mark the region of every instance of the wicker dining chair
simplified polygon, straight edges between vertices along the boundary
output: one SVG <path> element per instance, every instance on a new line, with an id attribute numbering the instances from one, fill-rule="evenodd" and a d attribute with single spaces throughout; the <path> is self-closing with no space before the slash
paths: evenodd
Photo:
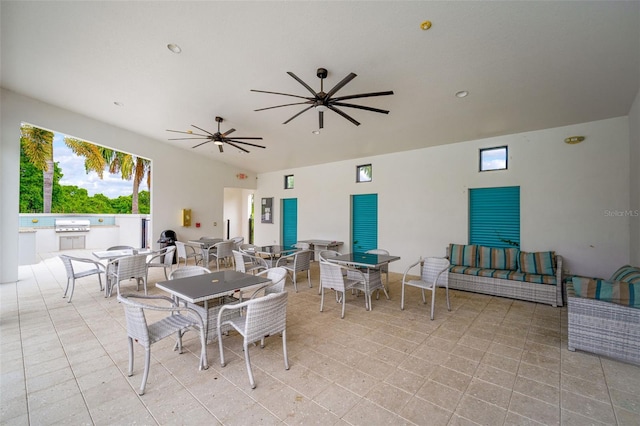
<path id="1" fill-rule="evenodd" d="M 189 259 L 194 259 L 195 264 L 197 265 L 203 261 L 203 257 L 201 253 L 198 253 L 194 247 L 190 245 L 185 244 L 184 242 L 176 241 L 177 259 L 178 266 L 180 265 L 180 261 L 183 260 L 186 267 Z"/>
<path id="2" fill-rule="evenodd" d="M 201 348 L 199 370 L 204 370 L 208 369 L 204 325 L 203 320 L 197 312 L 191 308 L 178 306 L 171 298 L 164 296 L 149 296 L 118 294 L 118 301 L 124 306 L 128 341 L 129 362 L 128 367 L 128 376 L 133 376 L 134 358 L 133 342 L 137 342 L 145 348 L 145 365 L 139 395 L 144 394 L 150 367 L 151 345 L 173 334 L 177 334 L 177 348 L 182 354 L 182 336 L 185 330 L 192 328 L 199 332 Z M 162 311 L 168 315 L 164 318 L 151 324 L 147 324 L 147 319 L 144 310 Z M 157 301 L 168 302 L 168 306 L 164 306 L 136 301 L 135 298 L 146 302 Z"/>
<path id="3" fill-rule="evenodd" d="M 330 258 L 339 256 L 342 254 L 339 252 L 334 250 L 326 249 L 328 250 L 323 250 L 319 252 L 319 257 L 318 261 L 326 260 Z M 322 291 L 322 286 L 320 285 L 318 289 L 318 294 L 320 295 Z M 343 270 L 343 275 L 346 276 L 346 270 Z"/>
<path id="4" fill-rule="evenodd" d="M 273 335 L 280 333 L 282 337 L 285 370 L 289 369 L 286 341 L 286 322 L 287 292 L 271 293 L 266 296 L 248 300 L 241 303 L 230 305 L 223 305 L 218 314 L 217 328 L 221 366 L 225 367 L 224 350 L 222 340 L 223 326 L 230 326 L 243 336 L 243 346 L 247 371 L 252 390 L 256 387 L 252 371 L 249 353 L 249 345 L 254 342 L 261 341 L 261 347 L 264 347 L 264 338 Z M 242 316 L 235 316 L 229 319 L 224 319 L 229 311 L 241 311 L 245 310 Z"/>
<path id="5" fill-rule="evenodd" d="M 232 240 L 227 240 L 215 244 L 208 248 L 209 252 L 209 259 L 215 258 L 216 262 L 217 270 L 219 270 L 220 261 L 226 262 L 228 259 L 233 257 L 233 252 L 235 244 Z"/>
<path id="6" fill-rule="evenodd" d="M 235 270 L 240 272 L 247 273 L 253 273 L 265 270 L 269 268 L 265 259 L 249 254 L 244 253 L 240 251 L 234 250 L 232 251 L 235 265 Z"/>
<path id="7" fill-rule="evenodd" d="M 345 317 L 346 295 L 348 290 L 360 290 L 365 291 L 366 287 L 366 280 L 364 274 L 359 270 L 353 269 L 324 260 L 320 260 L 320 275 L 321 297 L 320 312 L 323 312 L 324 300 L 324 289 L 328 289 L 336 291 L 336 300 L 342 303 L 341 319 Z M 346 272 L 349 272 L 349 277 L 344 276 Z"/>
<path id="8" fill-rule="evenodd" d="M 297 292 L 297 274 L 300 272 L 307 272 L 307 278 L 310 289 L 312 286 L 310 274 L 310 270 L 311 250 L 299 250 L 289 255 L 280 257 L 274 266 L 278 267 L 282 267 L 286 269 L 291 273 L 295 291 Z"/>
<path id="9" fill-rule="evenodd" d="M 256 276 L 261 276 L 266 275 L 269 280 L 271 280 L 271 283 L 265 285 L 254 291 L 250 298 L 252 299 L 258 296 L 262 291 L 264 296 L 274 293 L 279 293 L 285 291 L 285 287 L 286 279 L 288 273 L 285 268 L 278 267 L 274 267 L 263 271 L 256 274 Z"/>
<path id="10" fill-rule="evenodd" d="M 105 266 L 101 263 L 92 259 L 75 257 L 67 255 L 60 255 L 59 257 L 64 264 L 67 276 L 67 282 L 63 297 L 65 298 L 70 288 L 69 298 L 66 302 L 70 303 L 72 299 L 75 287 L 75 280 L 81 278 L 93 275 L 98 275 L 99 286 L 101 292 L 103 289 L 101 275 L 106 273 Z M 74 266 L 74 262 L 81 264 L 89 264 L 93 266 L 88 269 L 80 267 L 77 271 Z"/>
<path id="11" fill-rule="evenodd" d="M 423 258 L 412 264 L 405 270 L 402 281 L 401 300 L 401 309 L 404 310 L 405 290 L 405 285 L 417 287 L 421 289 L 423 304 L 426 304 L 425 289 L 432 292 L 430 317 L 432 321 L 434 318 L 435 296 L 437 287 L 444 287 L 446 291 L 447 309 L 451 310 L 449 297 L 448 284 L 448 275 L 450 264 L 448 260 L 444 258 L 429 257 Z M 407 275 L 412 268 L 420 264 L 420 280 L 415 280 L 407 279 Z"/>
<path id="12" fill-rule="evenodd" d="M 170 272 L 172 270 L 173 264 L 174 255 L 176 250 L 176 246 L 168 246 L 152 253 L 147 260 L 147 264 L 148 268 L 153 268 L 158 267 L 163 268 L 165 277 L 165 279 L 169 279 L 168 278 L 167 268 Z"/>
<path id="13" fill-rule="evenodd" d="M 146 261 L 147 255 L 143 254 L 129 256 L 123 257 L 110 261 L 107 267 L 107 284 L 105 287 L 105 297 L 110 297 L 112 293 L 113 287 L 117 287 L 117 294 L 120 294 L 120 282 L 129 279 L 135 279 L 138 291 L 142 281 L 144 290 L 144 294 L 147 295 L 147 274 L 148 270 Z"/>
<path id="14" fill-rule="evenodd" d="M 386 264 L 380 267 L 380 272 L 384 273 L 385 275 L 386 280 L 385 284 L 385 288 L 388 292 L 389 286 L 388 287 L 389 279 L 389 266 L 390 265 Z M 373 249 L 365 252 L 366 254 L 387 255 L 391 254 L 387 250 L 383 249 Z"/>

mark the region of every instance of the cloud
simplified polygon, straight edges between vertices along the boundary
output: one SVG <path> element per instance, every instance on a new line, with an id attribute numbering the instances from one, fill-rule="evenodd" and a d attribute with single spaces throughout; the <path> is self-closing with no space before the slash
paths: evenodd
<path id="1" fill-rule="evenodd" d="M 64 135 L 55 132 L 53 143 L 54 151 L 53 149 L 54 161 L 57 162 L 63 174 L 60 184 L 76 186 L 87 190 L 88 194 L 92 196 L 100 193 L 110 198 L 114 198 L 131 195 L 133 184 L 131 180 L 124 180 L 118 175 L 111 174 L 105 171 L 102 179 L 93 171 L 86 173 L 84 163 L 84 158 L 76 155 L 68 148 L 64 142 Z M 140 184 L 140 190 L 148 190 L 145 180 Z"/>

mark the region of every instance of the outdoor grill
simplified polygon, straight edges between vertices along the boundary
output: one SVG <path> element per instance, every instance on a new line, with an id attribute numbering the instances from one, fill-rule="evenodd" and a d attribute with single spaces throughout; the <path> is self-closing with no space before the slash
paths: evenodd
<path id="1" fill-rule="evenodd" d="M 90 220 L 80 219 L 55 219 L 55 233 L 72 232 L 88 232 L 90 229 Z"/>

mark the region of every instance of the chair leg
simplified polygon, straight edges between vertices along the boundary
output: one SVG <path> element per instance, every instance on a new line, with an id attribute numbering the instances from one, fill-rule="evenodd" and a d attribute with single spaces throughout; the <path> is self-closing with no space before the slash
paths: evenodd
<path id="1" fill-rule="evenodd" d="M 286 341 L 286 328 L 285 328 L 282 333 L 283 352 L 284 356 L 284 361 L 285 369 L 288 370 L 289 370 L 288 355 Z"/>
<path id="2" fill-rule="evenodd" d="M 404 310 L 404 302 L 405 290 L 405 286 L 404 279 L 401 286 L 401 310 Z"/>
<path id="3" fill-rule="evenodd" d="M 432 293 L 431 310 L 431 314 L 430 316 L 432 321 L 434 318 L 434 312 L 435 302 L 436 290 L 437 286 L 435 284 L 431 289 Z"/>
<path id="4" fill-rule="evenodd" d="M 143 395 L 145 390 L 146 384 L 148 377 L 150 366 L 150 346 L 149 346 L 145 348 L 145 366 L 141 385 L 139 393 L 139 395 Z"/>
<path id="5" fill-rule="evenodd" d="M 321 285 L 320 287 L 321 293 L 321 297 L 320 312 L 323 312 L 324 296 L 324 289 Z"/>
<path id="6" fill-rule="evenodd" d="M 309 288 L 312 288 L 312 285 L 310 277 L 310 270 L 307 270 L 307 276 L 308 280 Z"/>
<path id="7" fill-rule="evenodd" d="M 343 291 L 342 298 L 342 306 L 341 319 L 344 319 L 345 314 L 346 300 L 346 291 Z"/>
<path id="8" fill-rule="evenodd" d="M 423 304 L 426 304 L 425 290 L 423 289 L 421 289 Z"/>
<path id="9" fill-rule="evenodd" d="M 128 337 L 128 350 L 129 356 L 128 375 L 129 377 L 133 375 L 134 360 L 134 356 L 133 339 L 130 337 Z"/>
<path id="10" fill-rule="evenodd" d="M 220 356 L 220 362 L 222 367 L 225 367 L 226 363 L 225 362 L 224 356 L 224 352 L 222 340 L 222 336 L 221 327 L 218 327 L 217 330 L 218 339 Z"/>
<path id="11" fill-rule="evenodd" d="M 206 348 L 206 337 L 204 329 L 200 329 L 201 352 L 201 356 L 199 370 L 204 370 L 208 369 L 207 351 Z"/>
<path id="12" fill-rule="evenodd" d="M 448 311 L 451 311 L 450 301 L 449 297 L 448 286 L 445 287 L 446 292 L 446 296 L 447 304 Z"/>
<path id="13" fill-rule="evenodd" d="M 250 383 L 253 390 L 256 386 L 252 371 L 250 360 L 248 344 L 246 340 L 245 339 L 244 348 L 245 360 Z"/>
<path id="14" fill-rule="evenodd" d="M 293 272 L 292 273 L 292 278 L 294 286 L 294 289 L 296 293 L 298 292 L 297 287 L 297 275 L 295 271 Z"/>

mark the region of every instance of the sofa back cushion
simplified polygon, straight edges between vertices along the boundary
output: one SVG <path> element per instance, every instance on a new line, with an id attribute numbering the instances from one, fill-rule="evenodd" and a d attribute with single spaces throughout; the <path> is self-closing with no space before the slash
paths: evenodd
<path id="1" fill-rule="evenodd" d="M 620 281 L 609 281 L 595 278 L 577 277 L 573 277 L 572 281 L 575 292 L 581 297 L 595 299 L 632 307 L 636 308 L 640 308 L 640 283 L 636 284 Z"/>
<path id="2" fill-rule="evenodd" d="M 625 265 L 618 269 L 612 276 L 609 281 L 620 281 L 632 283 L 640 283 L 640 267 L 634 267 L 629 265 Z"/>
<path id="3" fill-rule="evenodd" d="M 516 271 L 518 269 L 517 265 L 519 249 L 515 248 L 495 248 L 482 246 L 478 246 L 478 267 L 487 269 L 508 270 Z"/>
<path id="4" fill-rule="evenodd" d="M 551 275 L 555 275 L 556 260 L 554 251 L 538 252 L 524 252 L 522 250 L 519 254 L 519 270 L 524 273 L 528 274 Z"/>
<path id="5" fill-rule="evenodd" d="M 471 266 L 473 267 L 477 266 L 477 245 L 469 245 L 449 244 L 449 259 L 451 265 L 467 266 Z"/>

